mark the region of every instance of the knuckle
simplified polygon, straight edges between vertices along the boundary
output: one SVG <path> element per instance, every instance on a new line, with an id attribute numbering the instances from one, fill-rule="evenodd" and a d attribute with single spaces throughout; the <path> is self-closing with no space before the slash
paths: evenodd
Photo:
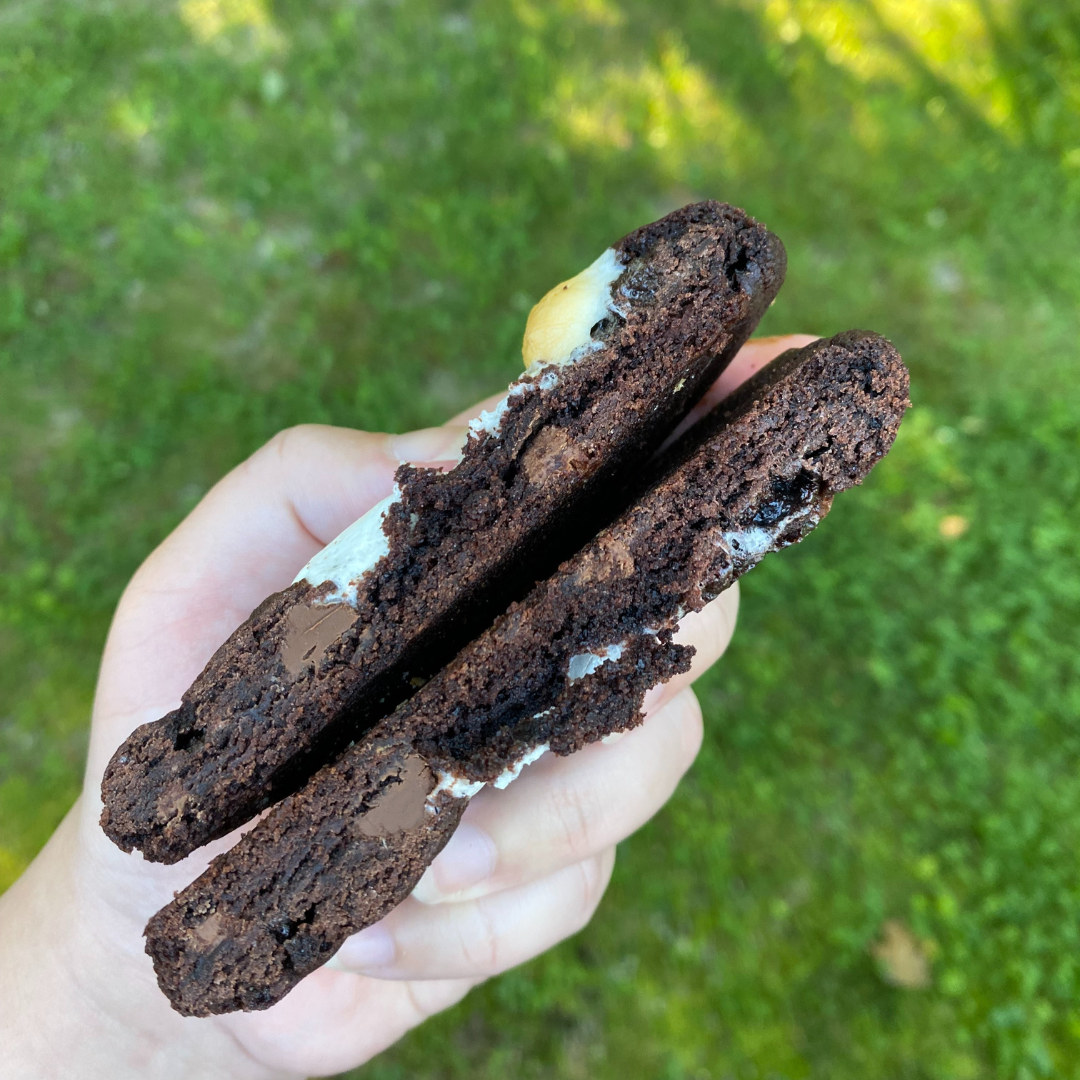
<path id="1" fill-rule="evenodd" d="M 568 784 L 556 789 L 551 795 L 549 808 L 561 844 L 571 859 L 580 860 L 592 854 L 595 849 L 594 839 L 598 826 L 598 816 L 602 817 L 603 812 L 595 797 L 576 785 Z"/>
<path id="2" fill-rule="evenodd" d="M 613 857 L 608 857 L 606 853 L 585 860 L 577 864 L 578 878 L 578 894 L 576 907 L 575 932 L 585 928 L 595 913 L 605 892 L 613 863 Z"/>
<path id="3" fill-rule="evenodd" d="M 461 935 L 461 947 L 468 969 L 486 976 L 500 973 L 504 968 L 504 952 L 501 934 L 486 905 L 481 902 L 473 906 L 474 916 L 469 927 Z"/>
<path id="4" fill-rule="evenodd" d="M 308 442 L 319 425 L 309 424 L 299 424 L 282 429 L 273 435 L 263 448 L 267 453 L 279 459 L 292 456 L 304 443 Z"/>
<path id="5" fill-rule="evenodd" d="M 242 464 L 241 468 L 256 475 L 263 471 L 279 472 L 283 464 L 296 454 L 300 425 L 279 430 Z"/>

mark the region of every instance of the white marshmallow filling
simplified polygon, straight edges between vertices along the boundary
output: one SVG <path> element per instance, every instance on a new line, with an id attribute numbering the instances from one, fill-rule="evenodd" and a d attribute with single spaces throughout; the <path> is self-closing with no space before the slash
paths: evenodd
<path id="1" fill-rule="evenodd" d="M 327 582 L 334 584 L 334 591 L 318 601 L 325 605 L 345 603 L 358 607 L 358 583 L 389 551 L 389 542 L 384 530 L 384 519 L 390 507 L 402 499 L 400 488 L 395 484 L 391 493 L 341 533 L 307 563 L 294 580 L 294 584 L 303 581 L 317 587 Z"/>
<path id="2" fill-rule="evenodd" d="M 437 773 L 438 783 L 428 797 L 429 808 L 433 810 L 433 800 L 440 794 L 445 792 L 456 798 L 471 798 L 487 785 L 488 781 L 472 781 L 441 770 Z M 534 762 L 550 749 L 549 744 L 538 744 L 506 769 L 490 783 L 497 789 L 504 789 L 518 777 L 526 766 Z M 545 714 L 541 713 L 535 719 Z"/>
<path id="3" fill-rule="evenodd" d="M 530 375 L 549 365 L 567 366 L 603 344 L 591 339 L 591 328 L 611 314 L 621 312 L 611 288 L 625 268 L 621 255 L 610 247 L 583 272 L 551 289 L 531 310 L 525 332 L 522 355 Z M 335 591 L 318 601 L 323 604 L 347 603 L 357 607 L 359 582 L 390 550 L 383 526 L 386 513 L 393 504 L 401 500 L 401 490 L 395 485 L 393 492 L 335 538 L 300 571 L 293 583 L 305 581 L 316 587 L 330 581 Z M 497 435 L 511 398 L 537 389 L 550 390 L 557 384 L 557 374 L 548 370 L 538 380 L 516 381 L 502 400 L 491 410 L 485 410 L 468 425 L 472 436 Z"/>

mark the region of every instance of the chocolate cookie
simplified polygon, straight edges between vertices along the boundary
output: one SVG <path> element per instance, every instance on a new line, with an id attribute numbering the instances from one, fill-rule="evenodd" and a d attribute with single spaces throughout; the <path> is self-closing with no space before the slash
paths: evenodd
<path id="1" fill-rule="evenodd" d="M 680 617 L 705 605 L 766 555 L 806 536 L 828 510 L 835 493 L 860 482 L 891 446 L 907 403 L 908 375 L 894 347 L 874 334 L 852 332 L 782 355 L 664 454 L 638 498 L 620 517 L 501 617 L 415 695 L 272 811 L 147 924 L 146 939 L 162 989 L 180 1012 L 193 1016 L 270 1006 L 335 953 L 347 936 L 377 920 L 405 897 L 454 828 L 468 799 L 488 782 L 502 788 L 547 750 L 563 755 L 641 721 L 641 701 L 649 688 L 688 668 L 694 650 L 672 641 Z"/>
<path id="2" fill-rule="evenodd" d="M 781 242 L 742 211 L 714 201 L 684 208 L 623 238 L 579 276 L 553 289 L 530 314 L 523 350 L 528 369 L 497 407 L 474 422 L 459 464 L 449 472 L 402 466 L 393 493 L 318 554 L 287 589 L 268 598 L 215 654 L 172 714 L 137 729 L 116 752 L 104 774 L 102 827 L 115 843 L 155 861 L 174 862 L 239 825 L 299 786 L 314 770 L 409 695 L 503 610 L 618 512 L 626 483 L 744 342 L 782 283 L 786 260 Z"/>

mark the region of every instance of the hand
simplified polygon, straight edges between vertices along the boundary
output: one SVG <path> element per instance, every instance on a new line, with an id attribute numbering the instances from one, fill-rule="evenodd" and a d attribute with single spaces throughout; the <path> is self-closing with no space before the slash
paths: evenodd
<path id="1" fill-rule="evenodd" d="M 120 601 L 107 642 L 95 698 L 85 791 L 31 867 L 0 900 L 0 1034 L 8 1076 L 29 1077 L 290 1077 L 339 1072 L 364 1062 L 427 1017 L 457 1002 L 477 983 L 535 956 L 583 927 L 595 911 L 611 873 L 617 844 L 659 810 L 695 757 L 702 735 L 700 708 L 688 684 L 723 653 L 734 627 L 739 596 L 734 588 L 682 624 L 677 640 L 697 646 L 693 671 L 653 690 L 646 701 L 647 721 L 640 728 L 563 759 L 545 755 L 505 791 L 485 790 L 472 801 L 456 835 L 426 873 L 412 897 L 380 923 L 349 939 L 331 963 L 308 977 L 282 1002 L 265 1012 L 200 1019 L 181 1018 L 158 990 L 141 935 L 145 920 L 235 841 L 236 833 L 169 867 L 117 850 L 98 828 L 100 779 L 111 753 L 136 726 L 168 713 L 217 647 L 266 595 L 286 586 L 314 553 L 389 492 L 400 461 L 448 466 L 463 440 L 469 411 L 440 427 L 394 437 L 312 425 L 284 431 L 223 479 L 138 570 Z M 747 345 L 708 396 L 710 404 L 780 352 L 813 338 L 766 339 Z"/>

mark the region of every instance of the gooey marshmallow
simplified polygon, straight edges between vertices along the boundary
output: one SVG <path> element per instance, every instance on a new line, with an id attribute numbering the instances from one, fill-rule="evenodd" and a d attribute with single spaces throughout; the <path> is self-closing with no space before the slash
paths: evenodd
<path id="1" fill-rule="evenodd" d="M 530 311 L 523 340 L 522 353 L 526 369 L 552 364 L 563 365 L 574 362 L 583 350 L 599 346 L 590 336 L 591 329 L 611 313 L 620 313 L 612 294 L 612 287 L 625 268 L 622 256 L 610 247 L 587 268 L 574 277 L 555 286 Z"/>

